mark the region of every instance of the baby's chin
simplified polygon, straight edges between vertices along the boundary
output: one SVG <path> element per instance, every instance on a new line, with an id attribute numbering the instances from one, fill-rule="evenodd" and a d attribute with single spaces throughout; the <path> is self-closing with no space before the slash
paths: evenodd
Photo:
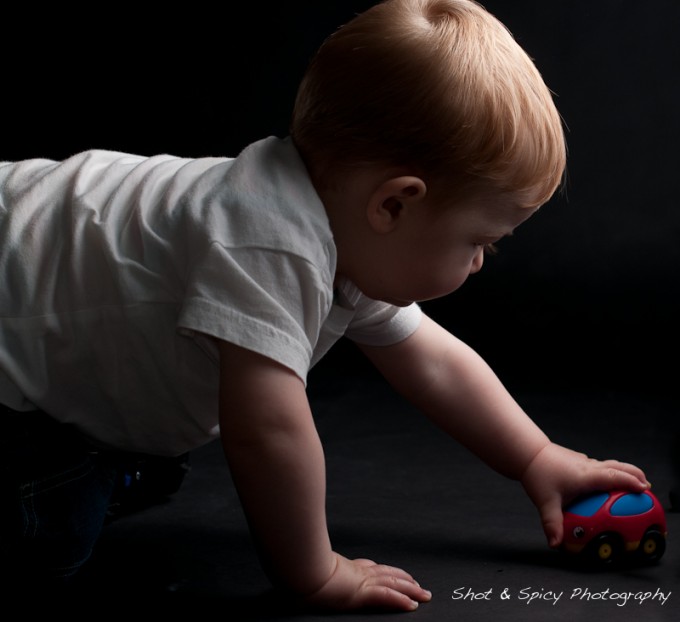
<path id="1" fill-rule="evenodd" d="M 402 307 L 406 307 L 412 304 L 415 301 L 409 300 L 407 301 L 394 298 L 381 298 L 381 301 L 390 304 L 394 306 Z"/>
<path id="2" fill-rule="evenodd" d="M 406 300 L 397 298 L 381 297 L 380 300 L 389 304 L 400 307 L 406 307 L 414 303 L 422 303 L 442 298 L 457 290 L 459 286 L 458 287 L 439 292 L 433 294 Z"/>

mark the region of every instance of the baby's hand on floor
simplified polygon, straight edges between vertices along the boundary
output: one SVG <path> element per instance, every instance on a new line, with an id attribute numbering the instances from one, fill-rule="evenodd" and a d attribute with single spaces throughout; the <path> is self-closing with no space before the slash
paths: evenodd
<path id="1" fill-rule="evenodd" d="M 545 447 L 536 455 L 523 474 L 521 482 L 527 493 L 539 511 L 546 536 L 551 547 L 556 548 L 561 544 L 563 535 L 563 507 L 577 496 L 598 490 L 626 489 L 635 492 L 641 492 L 651 487 L 643 471 L 636 466 L 614 460 L 601 461 L 589 458 L 585 455 L 551 443 Z"/>
<path id="2" fill-rule="evenodd" d="M 325 585 L 313 594 L 304 599 L 310 605 L 324 609 L 337 610 L 353 610 L 366 608 L 399 611 L 411 611 L 417 608 L 420 602 L 428 602 L 431 598 L 431 593 L 425 590 L 406 572 L 398 568 L 377 564 L 371 560 L 363 559 L 350 560 L 335 553 L 336 559 L 335 571 Z"/>

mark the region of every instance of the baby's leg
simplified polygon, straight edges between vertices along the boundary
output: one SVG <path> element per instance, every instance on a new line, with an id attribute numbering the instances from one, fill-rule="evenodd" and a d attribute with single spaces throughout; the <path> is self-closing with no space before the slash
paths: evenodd
<path id="1" fill-rule="evenodd" d="M 0 497 L 4 511 L 0 515 L 0 557 L 5 575 L 15 578 L 17 587 L 43 585 L 47 587 L 65 585 L 89 558 L 103 526 L 115 480 L 115 468 L 101 462 L 79 435 L 68 426 L 57 422 L 41 412 L 17 413 L 3 409 L 0 414 Z"/>

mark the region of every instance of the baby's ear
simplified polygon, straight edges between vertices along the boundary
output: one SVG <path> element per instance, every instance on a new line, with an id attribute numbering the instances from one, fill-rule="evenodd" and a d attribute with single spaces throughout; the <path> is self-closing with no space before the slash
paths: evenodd
<path id="1" fill-rule="evenodd" d="M 403 215 L 405 209 L 418 202 L 425 197 L 427 190 L 426 183 L 419 177 L 406 175 L 388 179 L 380 184 L 371 195 L 367 207 L 367 217 L 370 225 L 377 233 L 387 233 L 394 229 Z"/>

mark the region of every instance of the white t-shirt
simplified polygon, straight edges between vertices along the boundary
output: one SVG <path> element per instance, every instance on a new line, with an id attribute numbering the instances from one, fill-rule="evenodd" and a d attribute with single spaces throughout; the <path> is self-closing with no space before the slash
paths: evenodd
<path id="1" fill-rule="evenodd" d="M 336 251 L 325 211 L 291 139 L 269 138 L 249 146 L 236 159 L 216 158 L 185 159 L 166 155 L 147 157 L 104 151 L 83 152 L 62 162 L 35 160 L 0 164 L 0 389 L 0 402 L 16 410 L 41 409 L 63 422 L 72 423 L 96 441 L 115 448 L 173 456 L 194 448 L 218 436 L 218 352 L 212 336 L 254 350 L 292 369 L 304 381 L 309 370 L 342 335 L 371 345 L 386 345 L 405 339 L 419 325 L 420 311 L 416 304 L 403 309 L 368 299 L 349 281 L 334 284 Z"/>

